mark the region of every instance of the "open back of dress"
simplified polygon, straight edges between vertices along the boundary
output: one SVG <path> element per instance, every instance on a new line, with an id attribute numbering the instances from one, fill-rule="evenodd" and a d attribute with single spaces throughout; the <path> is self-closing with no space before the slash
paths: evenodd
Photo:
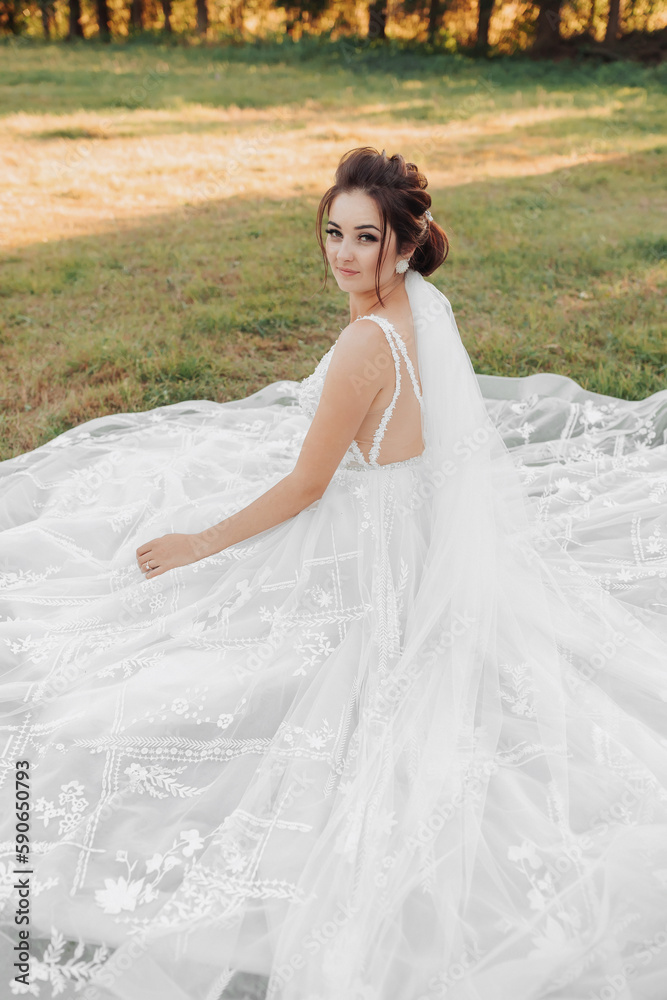
<path id="1" fill-rule="evenodd" d="M 371 319 L 381 327 L 391 349 L 395 373 L 395 388 L 391 401 L 378 417 L 378 412 L 370 409 L 358 431 L 358 439 L 353 439 L 341 463 L 341 468 L 377 468 L 407 463 L 414 464 L 422 457 L 424 446 L 422 430 L 423 397 L 415 369 L 404 342 L 389 320 L 373 313 L 357 319 Z M 321 359 L 313 372 L 298 384 L 297 397 L 301 408 L 309 417 L 313 418 L 321 395 L 329 364 L 336 346 L 335 342 Z M 405 458 L 396 457 L 414 448 L 414 441 L 421 438 L 421 444 Z M 413 390 L 409 392 L 401 391 L 406 382 L 405 369 Z M 384 462 L 378 462 L 381 445 Z M 368 457 L 363 453 L 362 446 L 368 453 Z"/>
<path id="2" fill-rule="evenodd" d="M 414 457 L 423 450 L 423 439 L 421 431 L 421 410 L 423 406 L 422 392 L 413 364 L 403 340 L 389 320 L 375 314 L 368 314 L 357 319 L 371 319 L 381 327 L 390 346 L 395 369 L 395 389 L 391 400 L 382 413 L 371 440 L 370 428 L 374 426 L 372 418 L 376 411 L 370 410 L 362 424 L 362 434 L 353 441 L 352 447 L 360 460 L 369 465 L 388 464 L 405 460 L 392 457 L 405 451 L 405 444 L 421 438 L 421 449 L 408 457 Z M 407 369 L 408 380 L 412 385 L 413 392 L 401 392 L 405 381 L 401 369 Z M 383 456 L 388 459 L 387 463 L 378 461 L 382 444 Z M 363 453 L 362 446 L 370 444 L 367 458 Z M 387 439 L 386 432 L 391 418 L 395 413 Z M 367 441 L 366 436 L 366 424 L 370 424 Z"/>

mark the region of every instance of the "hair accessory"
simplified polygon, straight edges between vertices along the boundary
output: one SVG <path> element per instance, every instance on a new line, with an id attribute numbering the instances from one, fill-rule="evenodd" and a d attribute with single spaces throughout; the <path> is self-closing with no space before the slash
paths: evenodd
<path id="1" fill-rule="evenodd" d="M 395 271 L 400 274 L 404 273 L 408 270 L 409 266 L 409 261 L 406 259 L 399 259 L 395 266 Z"/>
<path id="2" fill-rule="evenodd" d="M 424 213 L 424 217 L 429 221 L 433 221 L 433 217 L 430 211 L 430 210 L 427 209 Z"/>

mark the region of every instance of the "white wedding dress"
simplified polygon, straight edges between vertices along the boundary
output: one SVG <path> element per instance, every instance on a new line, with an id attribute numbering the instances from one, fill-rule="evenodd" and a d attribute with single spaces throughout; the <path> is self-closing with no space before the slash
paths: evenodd
<path id="1" fill-rule="evenodd" d="M 215 1000 L 238 996 L 242 970 L 257 975 L 268 1000 L 666 1000 L 667 977 L 667 390 L 635 403 L 595 394 L 560 375 L 543 374 L 517 379 L 474 375 L 445 298 L 412 270 L 406 277 L 419 353 L 416 373 L 398 331 L 378 317 L 395 359 L 396 393 L 380 424 L 368 461 L 353 442 L 322 497 L 294 517 L 208 558 L 146 581 L 136 566 L 135 547 L 164 533 L 198 531 L 245 506 L 291 470 L 317 405 L 334 345 L 305 380 L 273 382 L 246 398 L 222 404 L 201 400 L 93 419 L 0 466 L 0 644 L 3 754 L 1 996 L 102 1000 Z M 421 400 L 425 451 L 407 461 L 381 463 L 397 400 L 408 391 Z M 30 865 L 16 861 L 15 763 L 29 763 Z M 17 982 L 17 886 L 30 871 L 30 975 Z"/>

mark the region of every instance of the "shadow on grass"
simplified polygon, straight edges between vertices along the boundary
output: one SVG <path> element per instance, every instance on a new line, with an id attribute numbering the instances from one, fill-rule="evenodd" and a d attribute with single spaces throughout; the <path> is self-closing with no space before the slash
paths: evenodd
<path id="1" fill-rule="evenodd" d="M 65 139 L 69 140 L 106 138 L 104 132 L 99 129 L 91 129 L 84 127 L 68 127 L 70 128 L 56 129 L 33 133 L 28 138 L 41 141 L 60 140 Z"/>
<path id="2" fill-rule="evenodd" d="M 141 219 L 116 231 L 17 250 L 0 261 L 2 324 L 0 332 L 1 459 L 35 447 L 63 431 L 104 413 L 136 411 L 196 398 L 224 401 L 246 396 L 271 381 L 304 378 L 347 323 L 347 302 L 331 279 L 326 292 L 320 292 L 321 264 L 313 233 L 316 199 L 261 200 L 236 198 Z M 431 279 L 448 295 L 456 311 L 462 337 L 477 373 L 519 376 L 539 371 L 558 371 L 594 391 L 636 400 L 664 388 L 667 368 L 663 321 L 666 244 L 654 207 L 664 195 L 665 158 L 648 153 L 531 177 L 502 179 L 433 190 L 433 213 L 451 234 L 451 258 Z"/>

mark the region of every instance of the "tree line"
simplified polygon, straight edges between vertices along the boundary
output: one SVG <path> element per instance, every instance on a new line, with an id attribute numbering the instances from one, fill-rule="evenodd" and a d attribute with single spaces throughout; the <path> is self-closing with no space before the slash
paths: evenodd
<path id="1" fill-rule="evenodd" d="M 103 41 L 149 32 L 197 34 L 201 39 L 229 36 L 242 40 L 268 31 L 283 33 L 293 39 L 308 35 L 326 34 L 333 38 L 351 34 L 380 42 L 392 37 L 411 38 L 434 47 L 460 48 L 473 54 L 486 55 L 494 45 L 491 31 L 496 17 L 505 24 L 505 50 L 508 37 L 512 49 L 529 47 L 535 55 L 553 55 L 568 37 L 612 48 L 625 33 L 651 33 L 664 36 L 667 29 L 661 22 L 661 0 L 365 0 L 305 0 L 283 3 L 273 0 L 0 0 L 0 32 L 6 35 L 29 35 L 42 38 L 69 40 L 94 37 Z"/>

